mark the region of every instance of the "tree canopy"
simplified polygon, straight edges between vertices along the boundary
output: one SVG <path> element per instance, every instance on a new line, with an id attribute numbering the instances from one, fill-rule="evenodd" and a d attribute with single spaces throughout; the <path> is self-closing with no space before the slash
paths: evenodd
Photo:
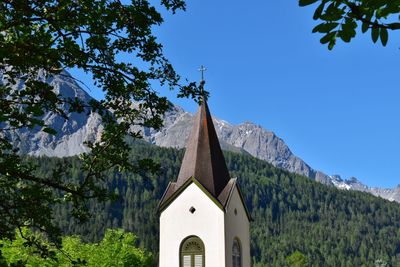
<path id="1" fill-rule="evenodd" d="M 136 237 L 131 233 L 127 233 L 120 229 L 114 230 L 109 229 L 105 233 L 104 237 L 99 243 L 83 243 L 78 236 L 68 236 L 62 238 L 62 250 L 55 251 L 53 257 L 45 259 L 30 246 L 26 246 L 26 241 L 18 231 L 14 240 L 0 240 L 0 245 L 2 248 L 2 253 L 4 258 L 1 266 L 11 266 L 15 267 L 20 266 L 43 267 L 62 266 L 60 267 L 77 266 L 100 267 L 123 266 L 148 267 L 152 266 L 153 259 L 151 254 L 143 250 L 136 247 Z M 29 230 L 24 228 L 23 233 L 28 235 L 32 235 Z M 44 239 L 40 235 L 36 234 L 39 238 Z"/>
<path id="2" fill-rule="evenodd" d="M 291 267 L 305 267 L 308 265 L 307 262 L 305 255 L 298 251 L 295 251 L 295 252 L 288 256 L 286 259 L 287 264 Z"/>
<path id="3" fill-rule="evenodd" d="M 338 38 L 347 43 L 351 41 L 357 34 L 357 29 L 361 26 L 362 33 L 370 32 L 372 41 L 376 43 L 379 39 L 384 47 L 387 45 L 389 38 L 389 31 L 400 30 L 400 20 L 399 16 L 400 10 L 400 1 L 396 0 L 299 0 L 299 6 L 315 5 L 316 9 L 312 18 L 320 23 L 313 28 L 313 33 L 320 33 L 324 36 L 319 40 L 323 44 L 327 44 L 330 51 L 335 45 Z"/>
<path id="4" fill-rule="evenodd" d="M 248 155 L 225 152 L 225 157 L 231 176 L 237 178 L 244 199 L 253 219 L 251 223 L 251 244 L 252 266 L 256 267 L 275 266 L 287 266 L 287 258 L 298 250 L 305 256 L 308 266 L 374 266 L 375 262 L 387 263 L 387 266 L 397 266 L 400 258 L 400 204 L 372 196 L 368 193 L 349 190 L 342 190 L 324 185 L 308 178 L 279 169 L 266 162 Z M 116 173 L 110 169 L 107 175 L 107 183 L 112 190 L 117 191 L 121 197 L 121 201 L 89 202 L 94 215 L 84 224 L 68 217 L 68 207 L 64 205 L 56 206 L 54 212 L 55 222 L 69 235 L 79 234 L 84 242 L 100 242 L 107 228 L 122 228 L 137 235 L 139 245 L 152 252 L 157 259 L 159 228 L 159 215 L 156 211 L 160 200 L 169 182 L 177 179 L 184 151 L 170 148 L 162 148 L 142 142 L 136 142 L 133 147 L 130 158 L 151 158 L 161 164 L 160 173 L 153 174 L 149 173 L 141 174 L 128 172 Z M 80 160 L 76 157 L 66 159 L 48 158 L 30 158 L 39 164 L 38 171 L 44 172 L 61 161 L 69 161 L 72 166 L 68 171 L 67 178 L 73 181 L 79 178 L 79 168 Z"/>
<path id="5" fill-rule="evenodd" d="M 162 123 L 161 116 L 170 106 L 167 99 L 158 95 L 157 90 L 178 88 L 180 97 L 199 98 L 200 92 L 195 83 L 182 84 L 179 76 L 163 53 L 162 46 L 153 34 L 153 29 L 164 21 L 158 9 L 163 8 L 172 12 L 185 9 L 184 0 L 161 0 L 161 4 L 156 7 L 146 0 L 133 0 L 129 3 L 117 0 L 84 0 L 80 1 L 66 0 L 6 0 L 0 2 L 0 104 L 0 238 L 13 236 L 15 228 L 29 227 L 46 232 L 54 243 L 60 242 L 60 231 L 53 224 L 51 206 L 57 203 L 70 203 L 73 207 L 71 215 L 83 221 L 88 218 L 86 199 L 96 199 L 101 201 L 115 197 L 104 185 L 104 172 L 113 169 L 133 171 L 155 170 L 157 166 L 147 159 L 131 162 L 127 160 L 130 147 L 126 143 L 126 137 L 141 138 L 141 133 L 132 129 L 134 124 L 158 129 Z M 60 179 L 67 166 L 61 164 L 44 174 L 33 175 L 36 166 L 24 163 L 9 136 L 13 131 L 38 129 L 50 135 L 58 133 L 43 121 L 44 114 L 57 114 L 67 120 L 70 113 L 95 112 L 101 115 L 104 128 L 99 141 L 85 143 L 91 152 L 81 156 L 84 163 L 81 167 L 82 178 L 72 183 Z M 103 100 L 86 103 L 77 98 L 65 97 L 56 93 L 46 80 L 54 75 L 63 75 L 63 71 L 70 68 L 81 69 L 93 78 L 97 87 L 106 94 Z M 35 244 L 39 248 L 44 249 L 33 236 L 29 244 Z"/>

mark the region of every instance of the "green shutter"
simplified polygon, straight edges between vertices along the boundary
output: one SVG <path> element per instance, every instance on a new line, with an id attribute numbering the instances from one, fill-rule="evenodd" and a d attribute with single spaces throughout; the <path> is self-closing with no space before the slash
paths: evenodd
<path id="1" fill-rule="evenodd" d="M 180 249 L 180 267 L 204 267 L 205 265 L 205 251 L 204 244 L 201 239 L 195 236 L 193 236 L 186 238 L 182 243 Z"/>

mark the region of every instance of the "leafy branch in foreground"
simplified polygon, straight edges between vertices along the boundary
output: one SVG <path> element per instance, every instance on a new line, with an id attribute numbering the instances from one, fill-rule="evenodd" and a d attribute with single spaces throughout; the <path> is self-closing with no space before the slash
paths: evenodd
<path id="1" fill-rule="evenodd" d="M 400 22 L 399 18 L 400 12 L 400 0 L 377 0 L 373 1 L 365 0 L 299 0 L 299 6 L 306 6 L 318 3 L 314 12 L 313 19 L 321 22 L 312 31 L 320 33 L 324 36 L 319 40 L 323 44 L 328 44 L 329 50 L 333 49 L 338 38 L 347 43 L 351 41 L 357 34 L 357 29 L 361 24 L 361 29 L 362 33 L 370 32 L 372 40 L 375 44 L 380 39 L 383 46 L 387 45 L 389 37 L 389 31 L 400 30 Z"/>
<path id="2" fill-rule="evenodd" d="M 133 0 L 129 5 L 117 0 L 56 1 L 52 0 L 6 0 L 0 2 L 0 207 L 0 238 L 13 238 L 15 228 L 29 227 L 45 232 L 50 240 L 56 244 L 60 245 L 60 230 L 52 224 L 52 205 L 63 203 L 72 205 L 72 215 L 83 221 L 88 218 L 86 201 L 91 198 L 100 201 L 115 198 L 107 189 L 104 180 L 104 172 L 111 170 L 139 171 L 156 169 L 156 165 L 149 160 L 128 161 L 129 148 L 126 137 L 141 138 L 141 132 L 132 126 L 156 128 L 163 126 L 161 117 L 170 107 L 168 100 L 158 95 L 157 90 L 163 88 L 171 89 L 178 88 L 180 97 L 191 97 L 198 100 L 201 92 L 194 82 L 183 86 L 169 61 L 164 57 L 161 45 L 151 31 L 163 22 L 160 12 L 146 0 Z M 36 167 L 21 160 L 17 145 L 12 142 L 11 134 L 23 130 L 39 130 L 49 135 L 58 135 L 57 131 L 45 123 L 44 117 L 49 114 L 57 115 L 66 120 L 74 113 L 98 113 L 102 120 L 103 129 L 98 140 L 85 143 L 91 152 L 81 155 L 83 162 L 80 180 L 72 182 L 63 180 L 63 175 L 68 166 L 63 163 L 52 171 L 39 175 L 35 173 Z M 78 68 L 91 75 L 97 87 L 105 93 L 104 99 L 97 101 L 86 101 L 61 95 L 54 90 L 49 81 L 57 76 L 66 76 L 65 69 Z M 161 0 L 162 5 L 173 12 L 186 9 L 183 0 Z M 33 243 L 45 254 L 46 247 Z"/>

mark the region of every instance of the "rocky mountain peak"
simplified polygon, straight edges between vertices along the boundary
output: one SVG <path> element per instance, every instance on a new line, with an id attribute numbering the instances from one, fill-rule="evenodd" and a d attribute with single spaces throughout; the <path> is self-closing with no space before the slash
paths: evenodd
<path id="1" fill-rule="evenodd" d="M 50 135 L 37 129 L 21 129 L 7 134 L 14 144 L 18 147 L 21 153 L 38 156 L 42 155 L 60 157 L 76 155 L 88 151 L 83 142 L 98 140 L 102 128 L 100 116 L 96 113 L 92 113 L 88 110 L 82 113 L 72 113 L 68 112 L 68 107 L 64 104 L 62 107 L 70 119 L 66 121 L 62 116 L 49 112 L 43 115 L 41 119 L 52 128 L 57 131 L 57 135 Z M 50 76 L 46 75 L 44 71 L 39 71 L 36 78 L 41 81 L 45 81 L 53 86 L 55 92 L 61 95 L 62 98 L 77 98 L 86 103 L 93 99 L 82 89 L 68 72 L 64 71 L 58 75 Z M 15 90 L 20 90 L 24 87 L 25 77 L 22 76 L 20 80 L 14 85 Z M 1 84 L 6 82 L 7 78 L 2 75 L 0 77 Z"/>
<path id="2" fill-rule="evenodd" d="M 348 180 L 344 180 L 338 175 L 329 176 L 312 168 L 300 158 L 294 155 L 285 142 L 273 132 L 251 122 L 247 121 L 238 125 L 234 125 L 226 121 L 214 117 L 213 120 L 222 148 L 226 150 L 249 154 L 255 157 L 266 161 L 277 167 L 302 175 L 307 176 L 322 183 L 335 186 L 341 189 L 365 191 L 390 200 L 400 201 L 400 185 L 393 189 L 370 188 L 364 185 L 357 179 L 353 177 Z M 72 156 L 86 152 L 87 148 L 83 145 L 85 141 L 93 141 L 98 140 L 102 131 L 101 117 L 97 114 L 88 112 L 82 113 L 70 113 L 67 121 L 55 114 L 48 113 L 44 115 L 45 122 L 59 132 L 55 137 L 42 132 L 23 129 L 10 134 L 13 143 L 20 148 L 21 153 L 33 155 L 42 155 L 59 157 Z M 156 145 L 165 147 L 184 148 L 193 123 L 193 114 L 187 112 L 180 107 L 174 105 L 163 117 L 164 127 L 159 130 L 135 127 L 141 131 L 145 140 Z M 43 73 L 39 73 L 39 79 L 45 79 L 50 84 L 64 97 L 77 97 L 86 103 L 92 99 L 76 82 L 67 72 L 63 72 L 59 75 L 48 77 Z M 24 86 L 23 79 L 16 84 L 16 90 Z M 6 79 L 0 74 L 0 83 Z"/>

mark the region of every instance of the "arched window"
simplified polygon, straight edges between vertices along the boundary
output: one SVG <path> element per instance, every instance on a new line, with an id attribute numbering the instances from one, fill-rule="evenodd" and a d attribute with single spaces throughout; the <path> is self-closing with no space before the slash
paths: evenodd
<path id="1" fill-rule="evenodd" d="M 235 238 L 233 242 L 232 251 L 232 266 L 235 267 L 240 267 L 242 266 L 241 251 L 240 241 L 236 238 Z"/>
<path id="2" fill-rule="evenodd" d="M 205 265 L 205 252 L 204 245 L 200 238 L 199 238 L 195 236 L 193 236 L 186 238 L 182 243 L 180 249 L 180 267 L 204 267 Z"/>

